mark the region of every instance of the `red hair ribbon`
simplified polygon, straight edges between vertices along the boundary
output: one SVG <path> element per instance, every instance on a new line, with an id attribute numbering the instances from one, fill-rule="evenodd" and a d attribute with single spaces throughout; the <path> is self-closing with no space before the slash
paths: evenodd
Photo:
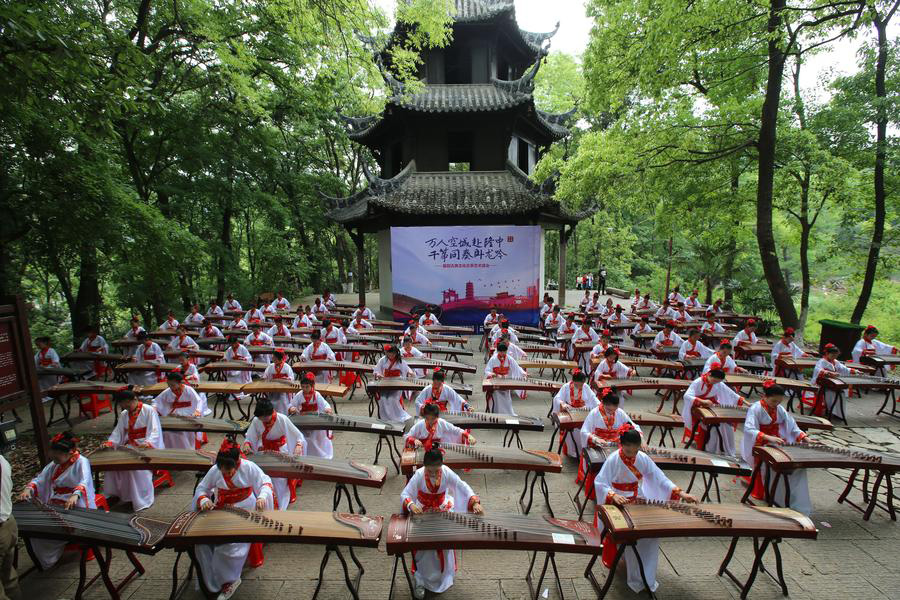
<path id="1" fill-rule="evenodd" d="M 408 325 L 417 325 L 417 321 L 413 320 L 415 319 L 411 319 L 408 321 Z"/>
<path id="2" fill-rule="evenodd" d="M 581 369 L 576 367 L 576 368 L 571 371 L 571 373 L 573 376 L 578 375 L 582 373 L 582 371 Z"/>
<path id="3" fill-rule="evenodd" d="M 668 321 L 667 321 L 666 325 L 670 327 L 676 327 L 676 324 L 674 320 L 670 320 Z"/>
<path id="4" fill-rule="evenodd" d="M 763 388 L 768 389 L 776 385 L 776 381 L 773 379 L 767 379 L 762 383 Z"/>
<path id="5" fill-rule="evenodd" d="M 755 319 L 750 318 L 750 319 L 747 320 L 746 325 L 748 326 L 755 325 L 756 323 Z"/>
<path id="6" fill-rule="evenodd" d="M 599 394 L 601 399 L 605 398 L 608 395 L 612 393 L 612 389 L 609 387 L 605 387 L 600 390 L 600 394 Z"/>
<path id="7" fill-rule="evenodd" d="M 315 382 L 315 376 L 312 372 L 307 372 L 303 377 L 306 382 L 313 383 Z"/>
<path id="8" fill-rule="evenodd" d="M 784 330 L 785 337 L 786 336 L 791 335 L 791 336 L 795 334 L 795 329 L 791 327 L 789 327 Z"/>
<path id="9" fill-rule="evenodd" d="M 389 344 L 384 344 L 383 346 L 383 350 L 386 354 L 391 348 L 391 345 Z"/>
<path id="10" fill-rule="evenodd" d="M 438 373 L 443 371 L 441 367 L 436 367 L 433 369 L 433 373 Z"/>
<path id="11" fill-rule="evenodd" d="M 611 337 L 611 333 L 610 330 L 606 329 L 603 329 L 601 333 L 602 336 Z"/>
<path id="12" fill-rule="evenodd" d="M 710 366 L 710 370 L 715 369 L 721 369 L 722 367 L 721 363 L 717 362 L 713 362 Z"/>
<path id="13" fill-rule="evenodd" d="M 877 328 L 873 325 L 869 325 L 865 328 L 865 332 L 866 332 L 873 331 L 871 330 L 877 331 Z"/>
<path id="14" fill-rule="evenodd" d="M 824 349 L 825 351 L 834 350 L 838 350 L 837 346 L 835 344 L 831 343 L 827 343 L 826 345 L 825 343 Z"/>
<path id="15" fill-rule="evenodd" d="M 51 443 L 56 443 L 61 441 L 65 438 L 64 437 L 63 433 L 58 433 L 60 434 L 57 434 L 51 438 Z"/>

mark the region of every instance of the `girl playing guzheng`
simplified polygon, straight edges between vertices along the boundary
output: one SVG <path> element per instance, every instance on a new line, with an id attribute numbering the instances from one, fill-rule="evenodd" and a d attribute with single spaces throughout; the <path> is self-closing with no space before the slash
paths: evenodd
<path id="1" fill-rule="evenodd" d="M 229 345 L 224 354 L 223 360 L 229 362 L 242 362 L 249 363 L 253 362 L 252 356 L 237 336 L 231 335 L 228 339 Z M 252 382 L 251 372 L 248 370 L 234 370 L 226 372 L 227 381 L 234 383 L 246 384 Z"/>
<path id="2" fill-rule="evenodd" d="M 488 361 L 485 367 L 485 375 L 486 379 L 499 378 L 524 379 L 527 375 L 513 358 L 507 355 L 508 345 L 501 342 L 497 347 L 497 351 Z M 487 402 L 490 407 L 489 412 L 501 414 L 516 415 L 512 403 L 512 390 L 494 390 L 487 393 Z"/>
<path id="3" fill-rule="evenodd" d="M 111 448 L 127 446 L 135 448 L 164 448 L 162 431 L 157 411 L 152 405 L 142 403 L 132 390 L 124 390 L 115 393 L 114 397 L 123 409 L 112 433 L 104 445 Z M 144 510 L 153 504 L 155 497 L 153 482 L 153 470 L 126 470 L 124 471 L 109 471 L 105 473 L 104 484 L 104 493 L 108 496 L 114 496 L 126 502 L 131 502 L 134 511 Z"/>
<path id="4" fill-rule="evenodd" d="M 403 359 L 424 358 L 425 355 L 419 350 L 413 346 L 413 339 L 409 336 L 403 336 L 400 352 Z M 423 378 L 425 374 L 423 369 L 413 369 L 413 372 L 416 378 Z"/>
<path id="5" fill-rule="evenodd" d="M 571 409 L 579 409 L 590 410 L 598 406 L 599 402 L 593 390 L 585 384 L 586 376 L 584 372 L 577 368 L 572 371 L 571 381 L 563 385 L 553 399 L 552 414 L 558 414 L 562 412 L 567 412 Z M 570 436 L 560 430 L 560 439 L 563 444 L 563 451 L 566 455 L 576 458 L 580 456 L 581 445 L 580 440 L 576 441 L 577 448 L 569 440 Z"/>
<path id="6" fill-rule="evenodd" d="M 441 410 L 437 404 L 427 404 L 422 407 L 422 419 L 418 420 L 404 436 L 404 443 L 406 448 L 413 449 L 420 447 L 424 447 L 426 451 L 439 442 L 471 445 L 475 444 L 475 438 L 466 431 L 440 418 Z"/>
<path id="7" fill-rule="evenodd" d="M 132 360 L 136 362 L 151 362 L 161 364 L 165 362 L 163 350 L 157 343 L 150 338 L 146 331 L 142 331 L 137 334 L 137 340 L 139 344 L 136 348 L 132 356 Z M 128 374 L 128 382 L 133 385 L 152 385 L 164 379 L 162 372 L 145 371 L 143 372 L 134 372 Z"/>
<path id="8" fill-rule="evenodd" d="M 600 406 L 590 411 L 587 415 L 577 436 L 579 447 L 579 469 L 576 483 L 581 483 L 585 475 L 586 464 L 581 456 L 581 449 L 587 447 L 599 447 L 613 443 L 617 443 L 622 432 L 629 430 L 635 430 L 641 434 L 641 428 L 632 421 L 631 417 L 620 408 L 620 397 L 614 388 L 604 388 L 600 391 L 601 399 Z M 591 500 L 595 497 L 593 483 L 589 478 L 585 485 L 586 497 Z"/>
<path id="9" fill-rule="evenodd" d="M 852 351 L 852 357 L 854 362 L 859 362 L 862 356 L 868 356 L 880 354 L 898 354 L 898 347 L 884 343 L 876 339 L 879 333 L 878 329 L 872 325 L 868 325 L 864 331 L 860 340 L 857 342 Z M 878 373 L 883 376 L 886 373 Z"/>
<path id="10" fill-rule="evenodd" d="M 294 381 L 295 376 L 291 366 L 286 363 L 286 352 L 281 348 L 276 348 L 273 353 L 274 361 L 268 365 L 262 376 L 263 380 Z M 289 392 L 285 393 L 277 393 L 271 392 L 266 395 L 279 413 L 287 414 L 289 404 L 292 398 L 293 394 Z"/>
<path id="11" fill-rule="evenodd" d="M 197 486 L 193 500 L 193 510 L 202 511 L 232 507 L 250 511 L 272 510 L 274 489 L 271 480 L 255 463 L 241 459 L 239 449 L 232 445 L 221 449 L 216 458 L 216 463 L 207 473 Z M 251 543 L 225 543 L 216 545 L 202 544 L 195 546 L 196 558 L 201 569 L 205 585 L 211 591 L 220 593 L 219 599 L 231 597 L 241 581 L 240 576 L 250 550 Z"/>
<path id="12" fill-rule="evenodd" d="M 329 404 L 321 394 L 315 390 L 315 374 L 306 371 L 301 378 L 301 391 L 295 394 L 289 405 L 288 414 L 321 413 L 334 413 Z M 316 430 L 306 432 L 306 455 L 332 459 L 333 455 L 332 432 L 328 430 Z"/>
<path id="13" fill-rule="evenodd" d="M 609 347 L 604 353 L 604 358 L 597 366 L 594 373 L 594 384 L 598 390 L 606 386 L 606 381 L 610 379 L 624 379 L 637 376 L 636 370 L 625 365 L 619 361 L 620 352 L 617 348 Z"/>
<path id="14" fill-rule="evenodd" d="M 815 414 L 820 415 L 824 414 L 825 410 L 841 419 L 845 419 L 842 406 L 838 399 L 838 395 L 836 391 L 826 388 L 822 383 L 822 379 L 831 376 L 845 376 L 857 373 L 856 369 L 851 369 L 838 360 L 840 349 L 832 343 L 827 343 L 823 349 L 823 357 L 819 359 L 814 367 L 811 380 L 811 384 L 818 387 L 816 404 L 814 408 Z"/>
<path id="15" fill-rule="evenodd" d="M 715 368 L 693 381 L 686 391 L 683 398 L 682 415 L 685 426 L 684 441 L 690 438 L 693 425 L 693 409 L 697 408 L 717 406 L 727 406 L 731 407 L 743 405 L 745 399 L 724 384 L 726 373 L 720 369 Z M 710 433 L 704 425 L 700 424 L 696 433 L 695 442 L 698 449 L 710 452 L 716 452 L 733 456 L 735 452 L 734 431 L 728 425 L 716 427 Z"/>
<path id="16" fill-rule="evenodd" d="M 160 393 L 153 401 L 153 405 L 161 416 L 177 415 L 198 417 L 202 416 L 203 408 L 203 403 L 197 392 L 192 388 L 184 384 L 184 376 L 178 372 L 173 372 L 168 375 L 167 382 L 167 389 Z M 195 449 L 196 432 L 163 432 L 164 443 L 166 448 Z"/>
<path id="17" fill-rule="evenodd" d="M 35 342 L 38 347 L 38 351 L 34 356 L 34 363 L 37 368 L 57 368 L 61 367 L 59 355 L 51 346 L 51 338 L 44 336 L 35 338 Z M 37 378 L 41 392 L 52 387 L 58 383 L 59 377 L 55 375 L 42 375 Z"/>
<path id="18" fill-rule="evenodd" d="M 479 497 L 475 495 L 471 487 L 449 468 L 443 465 L 443 455 L 439 449 L 434 448 L 424 453 L 423 466 L 414 473 L 401 494 L 402 508 L 404 513 L 419 514 L 423 512 L 470 512 L 481 515 L 483 511 Z M 441 593 L 452 587 L 457 567 L 456 551 L 452 550 L 422 550 L 413 552 L 414 592 L 417 599 L 424 599 L 426 590 L 435 593 Z"/>
<path id="19" fill-rule="evenodd" d="M 435 404 L 439 407 L 441 412 L 457 412 L 470 411 L 471 409 L 468 404 L 452 387 L 445 384 L 445 379 L 446 375 L 444 370 L 440 368 L 434 368 L 432 375 L 432 383 L 421 390 L 415 400 L 416 413 L 422 415 L 424 406 L 431 404 Z"/>
<path id="20" fill-rule="evenodd" d="M 50 461 L 19 495 L 19 500 L 28 500 L 33 497 L 43 503 L 63 507 L 67 509 L 75 507 L 96 509 L 94 489 L 90 464 L 87 458 L 80 454 L 77 447 L 78 439 L 68 430 L 53 437 L 50 442 Z M 67 542 L 34 538 L 31 542 L 32 548 L 43 569 L 49 569 L 60 559 Z"/>
<path id="21" fill-rule="evenodd" d="M 385 356 L 380 358 L 374 369 L 375 379 L 401 378 L 412 377 L 412 372 L 407 363 L 402 360 L 396 345 L 385 346 Z M 403 422 L 413 417 L 405 409 L 403 391 L 381 391 L 378 395 L 378 409 L 380 418 L 390 421 Z"/>
<path id="22" fill-rule="evenodd" d="M 599 503 L 611 504 L 620 506 L 628 504 L 638 498 L 661 501 L 674 500 L 696 503 L 698 499 L 684 492 L 666 477 L 648 455 L 640 451 L 642 439 L 638 430 L 623 431 L 619 438 L 620 449 L 607 458 L 594 480 L 594 486 Z M 658 538 L 646 538 L 637 542 L 636 547 L 641 563 L 632 551 L 626 551 L 624 555 L 627 571 L 627 585 L 637 593 L 644 589 L 640 566 L 641 565 L 651 592 L 655 592 L 658 586 L 656 577 L 659 549 Z M 617 552 L 616 545 L 607 537 L 603 544 L 602 560 L 609 569 Z M 595 511 L 594 526 L 603 527 Z"/>
<path id="23" fill-rule="evenodd" d="M 770 380 L 763 384 L 763 396 L 760 401 L 749 407 L 743 428 L 742 457 L 747 464 L 753 466 L 756 461 L 752 450 L 757 446 L 779 446 L 787 443 L 792 444 L 803 441 L 808 436 L 799 429 L 794 418 L 785 409 L 782 404 L 785 399 L 785 389 Z M 798 469 L 787 475 L 790 489 L 790 508 L 809 516 L 812 508 L 805 469 Z M 764 464 L 761 471 L 756 479 L 752 494 L 754 498 L 765 499 L 765 473 L 767 468 Z M 778 487 L 775 491 L 775 501 L 784 507 L 785 488 L 784 483 L 780 481 Z"/>
<path id="24" fill-rule="evenodd" d="M 320 340 L 322 336 L 319 329 L 314 329 L 309 335 L 311 342 L 303 351 L 299 359 L 300 362 L 317 361 L 336 361 L 335 355 L 327 343 Z M 333 371 L 325 370 L 319 370 L 316 376 L 316 381 L 320 383 L 330 383 L 334 375 Z"/>
<path id="25" fill-rule="evenodd" d="M 245 435 L 243 449 L 244 453 L 265 452 L 273 452 L 288 455 L 303 455 L 306 441 L 303 435 L 285 414 L 276 411 L 272 402 L 267 398 L 260 398 L 254 410 L 254 417 Z M 271 480 L 272 485 L 275 492 L 274 504 L 277 509 L 286 511 L 291 501 L 290 487 L 288 478 L 276 478 Z"/>

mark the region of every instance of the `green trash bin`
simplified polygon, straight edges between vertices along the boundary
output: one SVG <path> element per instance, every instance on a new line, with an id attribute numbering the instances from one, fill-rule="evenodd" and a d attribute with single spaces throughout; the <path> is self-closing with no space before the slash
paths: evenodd
<path id="1" fill-rule="evenodd" d="M 865 327 L 861 325 L 839 321 L 838 320 L 820 320 L 821 328 L 819 351 L 821 353 L 826 343 L 832 343 L 842 350 L 839 356 L 840 360 L 845 361 L 852 359 L 852 351 L 855 345 L 860 338 Z"/>

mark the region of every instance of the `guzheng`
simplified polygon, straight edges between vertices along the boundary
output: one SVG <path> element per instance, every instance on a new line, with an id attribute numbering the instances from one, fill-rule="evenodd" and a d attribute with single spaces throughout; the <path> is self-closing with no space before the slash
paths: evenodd
<path id="1" fill-rule="evenodd" d="M 379 354 L 383 352 L 382 348 L 376 346 L 372 346 L 359 344 L 330 344 L 329 346 L 333 352 L 340 353 L 338 352 L 356 353 L 363 355 L 374 354 Z"/>
<path id="2" fill-rule="evenodd" d="M 439 345 L 435 344 L 431 345 L 423 344 L 418 344 L 413 346 L 427 355 L 440 355 L 463 356 L 473 356 L 473 351 L 465 349 L 464 347 L 459 347 Z"/>
<path id="3" fill-rule="evenodd" d="M 59 383 L 48 389 L 44 393 L 51 396 L 60 396 L 70 394 L 78 395 L 81 394 L 112 394 L 127 387 L 119 382 L 112 382 L 89 380 L 91 381 L 78 381 Z"/>
<path id="4" fill-rule="evenodd" d="M 517 333 L 518 339 L 522 342 L 534 342 L 538 344 L 547 344 L 552 343 L 552 339 L 546 336 L 538 334 L 528 333 Z"/>
<path id="5" fill-rule="evenodd" d="M 744 424 L 749 406 L 741 406 L 732 407 L 724 406 L 711 406 L 713 407 L 693 408 L 692 413 L 697 422 L 701 421 L 708 426 L 716 426 L 722 424 Z M 811 415 L 802 415 L 792 414 L 799 428 L 803 430 L 816 430 L 829 431 L 833 429 L 832 423 L 824 418 Z"/>
<path id="6" fill-rule="evenodd" d="M 493 391 L 523 390 L 528 391 L 548 392 L 555 395 L 564 384 L 564 382 L 532 378 L 518 379 L 512 378 L 494 377 L 492 378 L 485 378 L 482 383 L 482 390 L 486 392 Z"/>
<path id="7" fill-rule="evenodd" d="M 378 345 L 379 349 L 381 345 L 391 343 L 393 342 L 393 338 L 388 336 L 365 335 L 357 334 L 345 334 L 345 337 L 348 343 L 354 343 Z"/>
<path id="8" fill-rule="evenodd" d="M 683 379 L 640 377 L 620 379 L 606 379 L 601 381 L 601 387 L 611 387 L 620 390 L 642 390 L 651 389 L 684 391 L 690 386 L 691 381 Z"/>
<path id="9" fill-rule="evenodd" d="M 819 359 L 815 357 L 786 357 L 776 359 L 776 365 L 787 371 L 797 372 L 807 370 L 812 370 L 815 366 Z M 849 368 L 868 374 L 873 374 L 877 369 L 870 365 L 848 361 L 843 364 Z M 758 367 L 760 363 L 755 363 Z"/>
<path id="10" fill-rule="evenodd" d="M 440 414 L 441 418 L 462 429 L 512 429 L 532 431 L 544 431 L 543 421 L 538 417 L 505 415 L 492 413 L 447 411 Z"/>
<path id="11" fill-rule="evenodd" d="M 191 388 L 199 393 L 214 394 L 240 394 L 243 384 L 235 382 L 203 380 L 198 381 L 200 382 L 189 384 Z M 147 396 L 156 396 L 169 388 L 166 382 L 160 382 L 147 386 L 136 387 L 134 392 Z"/>
<path id="12" fill-rule="evenodd" d="M 207 359 L 215 361 L 222 360 L 225 352 L 212 350 L 201 350 L 188 350 L 187 353 L 191 358 Z M 179 350 L 167 350 L 163 352 L 166 359 L 179 359 L 183 352 Z"/>
<path id="13" fill-rule="evenodd" d="M 132 348 L 141 344 L 141 342 L 135 338 L 122 338 L 110 341 L 109 341 L 108 345 L 112 348 Z"/>
<path id="14" fill-rule="evenodd" d="M 301 383 L 298 381 L 276 380 L 257 380 L 240 387 L 243 393 L 251 394 L 272 393 L 295 393 L 301 391 Z M 323 397 L 344 397 L 350 388 L 341 384 L 333 384 L 316 383 L 315 388 Z"/>
<path id="15" fill-rule="evenodd" d="M 421 379 L 397 378 L 384 378 L 372 381 L 369 381 L 366 385 L 367 393 L 372 394 L 378 392 L 406 391 L 415 392 L 419 392 L 425 387 L 431 385 L 431 380 Z M 462 384 L 445 381 L 444 385 L 449 386 L 462 396 L 471 396 L 473 391 L 471 385 Z"/>
<path id="16" fill-rule="evenodd" d="M 59 359 L 63 363 L 82 361 L 86 362 L 93 361 L 99 361 L 111 363 L 123 362 L 130 359 L 124 355 L 113 353 L 98 353 L 78 351 L 73 351 L 64 355 Z"/>
<path id="17" fill-rule="evenodd" d="M 465 335 L 470 335 L 474 332 L 471 327 L 459 326 L 453 326 L 441 325 L 439 326 L 432 325 L 428 326 L 423 326 L 427 333 L 455 333 Z"/>
<path id="18" fill-rule="evenodd" d="M 292 479 L 304 479 L 331 482 L 348 485 L 381 488 L 385 482 L 387 469 L 382 466 L 365 464 L 351 460 L 332 459 L 310 456 L 297 456 L 268 451 L 249 454 L 246 458 L 255 463 L 270 477 L 282 477 Z"/>
<path id="19" fill-rule="evenodd" d="M 114 370 L 118 373 L 124 373 L 153 372 L 166 373 L 179 370 L 181 365 L 173 363 L 159 363 L 148 361 L 130 361 L 115 365 Z"/>
<path id="20" fill-rule="evenodd" d="M 525 352 L 529 354 L 556 354 L 558 355 L 564 353 L 565 348 L 561 346 L 556 346 L 536 344 L 520 344 L 519 347 Z"/>
<path id="21" fill-rule="evenodd" d="M 783 377 L 775 377 L 738 373 L 727 373 L 725 383 L 735 386 L 754 386 L 761 385 L 766 381 L 773 380 L 779 385 L 787 389 L 815 392 L 818 388 L 805 380 Z"/>
<path id="22" fill-rule="evenodd" d="M 554 359 L 527 358 L 516 362 L 524 369 L 534 368 L 535 369 L 561 369 L 565 370 L 577 368 L 577 363 L 573 361 Z"/>
<path id="23" fill-rule="evenodd" d="M 454 470 L 461 469 L 522 470 L 526 471 L 559 473 L 562 469 L 561 456 L 555 453 L 504 447 L 478 445 L 470 446 L 459 444 L 441 444 L 441 449 L 444 454 L 444 464 Z M 401 461 L 401 472 L 408 474 L 423 466 L 424 449 L 419 448 L 414 450 L 404 450 Z"/>
<path id="24" fill-rule="evenodd" d="M 123 513 L 102 511 L 75 507 L 67 510 L 59 506 L 48 505 L 36 500 L 13 503 L 12 514 L 16 521 L 20 536 L 30 538 L 53 539 L 147 553 L 157 549 L 170 525 L 169 522 Z"/>
<path id="25" fill-rule="evenodd" d="M 620 351 L 622 355 L 643 356 L 651 357 L 653 354 L 650 350 L 629 345 L 615 344 L 615 347 Z"/>
<path id="26" fill-rule="evenodd" d="M 176 415 L 158 417 L 163 431 L 219 433 L 238 433 L 242 434 L 247 430 L 249 423 L 245 421 L 238 421 L 208 417 L 196 417 Z M 109 434 L 115 426 L 112 419 L 101 417 L 82 422 L 74 426 L 73 431 L 78 434 Z"/>
<path id="27" fill-rule="evenodd" d="M 317 372 L 329 370 L 351 372 L 366 375 L 373 373 L 374 369 L 374 365 L 355 362 L 344 361 L 315 360 L 317 361 L 300 361 L 292 364 L 292 369 L 296 372 L 310 371 L 311 372 Z"/>
<path id="28" fill-rule="evenodd" d="M 223 346 L 227 345 L 227 339 L 224 337 L 202 337 L 194 340 L 197 345 L 201 347 L 212 346 Z"/>
<path id="29" fill-rule="evenodd" d="M 771 353 L 773 345 L 768 343 L 758 343 L 756 344 L 739 344 L 735 346 L 735 353 L 745 355 L 766 355 Z"/>
<path id="30" fill-rule="evenodd" d="M 445 344 L 451 347 L 455 347 L 456 344 L 464 344 L 467 342 L 467 338 L 459 336 L 449 335 L 437 335 L 427 334 L 426 336 L 432 344 Z M 424 353 L 425 349 L 420 348 Z"/>
<path id="31" fill-rule="evenodd" d="M 618 361 L 628 367 L 637 369 L 641 367 L 671 371 L 682 371 L 684 368 L 682 364 L 676 361 L 639 357 L 622 356 Z M 596 362 L 599 364 L 601 359 Z"/>
<path id="32" fill-rule="evenodd" d="M 733 457 L 696 450 L 688 449 L 673 449 L 655 446 L 644 446 L 640 449 L 652 459 L 662 470 L 687 471 L 701 472 L 717 474 L 749 476 L 752 470 Z M 596 474 L 605 462 L 607 458 L 619 450 L 618 445 L 613 444 L 609 446 L 584 448 L 584 454 L 591 471 Z"/>
<path id="33" fill-rule="evenodd" d="M 747 360 L 734 360 L 737 366 L 752 372 L 768 372 L 770 368 L 763 364 Z M 697 371 L 698 372 L 704 368 L 706 363 L 706 359 L 687 359 L 678 361 L 683 365 L 685 370 Z"/>
<path id="34" fill-rule="evenodd" d="M 644 412 L 626 411 L 634 423 L 642 427 L 661 427 L 665 429 L 670 429 L 683 426 L 683 421 L 680 415 L 650 412 Z M 568 411 L 562 411 L 551 415 L 551 419 L 558 425 L 561 430 L 580 429 L 591 409 L 584 407 L 579 408 L 572 408 Z"/>
<path id="35" fill-rule="evenodd" d="M 900 455 L 887 454 L 864 450 L 837 447 L 816 443 L 801 443 L 776 446 L 758 446 L 753 449 L 755 456 L 784 471 L 808 468 L 876 469 L 893 473 L 900 472 Z"/>
<path id="36" fill-rule="evenodd" d="M 612 540 L 619 544 L 629 544 L 647 538 L 698 537 L 744 537 L 816 539 L 817 531 L 810 518 L 794 511 L 776 508 L 751 506 L 744 504 L 703 504 L 695 505 L 678 502 L 654 502 L 641 500 L 624 506 L 598 505 L 599 516 Z"/>
<path id="37" fill-rule="evenodd" d="M 446 361 L 416 357 L 411 358 L 404 358 L 404 360 L 410 368 L 430 370 L 436 368 L 440 368 L 447 371 L 471 374 L 477 373 L 476 367 L 468 364 L 452 361 Z"/>
<path id="38" fill-rule="evenodd" d="M 300 356 L 303 352 L 303 348 L 292 347 L 284 345 L 280 345 L 278 346 L 247 346 L 247 349 L 251 356 L 262 355 L 273 355 L 277 348 L 283 351 L 288 356 Z M 291 338 L 294 343 L 304 343 L 299 341 L 299 338 Z M 292 342 L 284 342 L 288 344 Z"/>
<path id="39" fill-rule="evenodd" d="M 382 435 L 401 436 L 404 432 L 404 426 L 398 423 L 365 416 L 347 415 L 342 416 L 328 413 L 316 412 L 291 415 L 290 419 L 299 430 L 317 430 L 350 431 L 361 433 L 370 433 Z"/>
<path id="40" fill-rule="evenodd" d="M 198 544 L 236 542 L 291 543 L 375 547 L 379 544 L 383 527 L 383 517 L 334 512 L 292 511 L 249 511 L 237 508 L 222 508 L 209 511 L 197 512 L 191 511 L 183 513 L 174 520 L 164 537 L 163 544 L 168 547 L 181 548 Z"/>
<path id="41" fill-rule="evenodd" d="M 900 378 L 892 377 L 880 377 L 851 375 L 849 376 L 834 376 L 824 377 L 819 381 L 828 388 L 840 390 L 845 390 L 852 386 L 858 389 L 872 389 L 895 390 L 900 389 Z"/>
<path id="42" fill-rule="evenodd" d="M 80 369 L 60 367 L 36 367 L 36 376 L 60 376 L 74 378 L 80 377 L 89 371 L 84 369 Z"/>
<path id="43" fill-rule="evenodd" d="M 601 540 L 599 531 L 586 522 L 573 520 L 556 519 L 548 516 L 533 516 L 514 514 L 496 514 L 478 515 L 456 512 L 431 512 L 418 515 L 392 515 L 388 528 L 386 550 L 389 555 L 403 554 L 419 550 L 433 549 L 488 550 L 507 550 L 595 554 L 600 551 Z"/>
<path id="44" fill-rule="evenodd" d="M 209 363 L 198 368 L 199 371 L 208 373 L 234 371 L 252 371 L 263 372 L 268 367 L 267 363 L 261 362 L 235 361 L 227 361 L 223 360 Z"/>
<path id="45" fill-rule="evenodd" d="M 100 447 L 87 455 L 93 471 L 169 470 L 174 471 L 195 471 L 202 472 L 208 470 L 215 461 L 215 456 L 209 452 L 186 449 L 155 449 L 135 448 L 128 445 L 116 448 Z"/>

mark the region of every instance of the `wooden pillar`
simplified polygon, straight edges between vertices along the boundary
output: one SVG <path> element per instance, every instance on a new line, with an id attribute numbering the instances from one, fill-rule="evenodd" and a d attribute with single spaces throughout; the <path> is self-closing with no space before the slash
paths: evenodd
<path id="1" fill-rule="evenodd" d="M 567 256 L 567 242 L 572 230 L 566 231 L 566 227 L 564 224 L 560 230 L 559 250 L 558 289 L 558 304 L 565 307 L 566 297 L 566 290 L 567 272 L 566 268 Z"/>
<path id="2" fill-rule="evenodd" d="M 365 302 L 366 287 L 364 241 L 364 235 L 358 228 L 355 233 L 351 230 L 347 230 L 356 247 L 357 262 L 356 269 L 356 283 L 358 290 L 358 300 L 360 304 Z"/>

